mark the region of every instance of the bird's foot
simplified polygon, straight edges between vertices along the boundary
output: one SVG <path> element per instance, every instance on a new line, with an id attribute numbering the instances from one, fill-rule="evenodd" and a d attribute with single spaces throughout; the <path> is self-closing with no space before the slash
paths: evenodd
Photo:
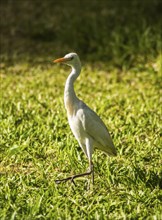
<path id="1" fill-rule="evenodd" d="M 94 182 L 94 178 L 93 171 L 91 170 L 89 171 L 88 171 L 84 173 L 73 175 L 73 176 L 58 180 L 55 180 L 56 185 L 57 184 L 61 184 L 59 183 L 64 182 L 65 182 L 70 180 L 76 187 L 75 181 L 74 183 L 74 179 L 84 176 L 93 174 L 92 175 L 93 182 L 92 180 L 93 184 Z"/>

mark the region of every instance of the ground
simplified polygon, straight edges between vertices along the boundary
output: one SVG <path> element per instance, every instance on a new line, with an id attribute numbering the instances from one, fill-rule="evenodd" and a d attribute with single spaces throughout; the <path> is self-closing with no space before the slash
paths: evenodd
<path id="1" fill-rule="evenodd" d="M 160 121 L 161 112 L 160 105 L 160 93 L 161 85 L 162 61 L 159 24 L 157 15 L 153 17 L 153 10 L 151 6 L 144 7 L 144 2 L 139 11 L 135 10 L 138 3 L 131 9 L 132 15 L 145 15 L 141 20 L 137 19 L 137 25 L 134 18 L 128 19 L 130 8 L 128 9 L 117 3 L 109 10 L 101 6 L 97 9 L 95 0 L 94 8 L 88 4 L 83 16 L 84 25 L 81 26 L 82 32 L 75 30 L 80 21 L 76 14 L 81 12 L 78 6 L 74 4 L 75 12 L 68 10 L 71 14 L 75 15 L 68 27 L 64 25 L 69 15 L 66 11 L 68 6 L 64 10 L 65 22 L 64 24 L 60 13 L 61 4 L 54 9 L 43 2 L 38 8 L 35 0 L 33 6 L 26 1 L 21 4 L 12 5 L 10 1 L 2 2 L 2 13 L 12 19 L 0 21 L 3 32 L 1 41 L 2 45 L 1 58 L 1 79 L 0 126 L 1 130 L 0 143 L 0 172 L 1 176 L 0 219 L 137 219 L 153 219 L 160 220 L 162 216 L 162 172 L 161 168 L 162 160 L 160 136 L 161 132 Z M 90 180 L 87 176 L 76 180 L 76 186 L 68 182 L 57 185 L 54 180 L 85 171 L 88 166 L 88 161 L 78 145 L 69 128 L 63 101 L 63 93 L 65 81 L 70 71 L 69 67 L 55 64 L 51 61 L 74 49 L 79 54 L 83 65 L 82 72 L 75 84 L 75 90 L 77 95 L 102 118 L 109 130 L 117 150 L 117 157 L 109 157 L 99 151 L 95 151 L 93 158 L 95 173 L 95 183 L 93 187 Z M 107 18 L 114 18 L 114 25 L 109 21 L 110 35 L 105 28 Z M 29 15 L 34 18 L 41 10 L 45 10 L 42 18 L 30 20 Z M 58 14 L 54 14 L 54 21 L 50 14 L 52 10 L 56 10 Z M 116 13 L 123 7 L 123 17 Z M 86 38 L 89 29 L 92 33 L 92 38 Z M 96 10 L 103 15 L 96 19 Z M 157 7 L 159 1 L 154 1 L 152 5 Z M 31 22 L 31 33 L 28 28 L 28 21 Z M 28 29 L 20 29 L 22 24 Z M 22 19 L 15 20 L 22 14 Z M 55 33 L 55 39 L 50 37 Z M 88 41 L 88 48 L 84 43 Z M 121 25 L 126 22 L 126 27 Z M 69 27 L 69 32 L 64 36 Z"/>

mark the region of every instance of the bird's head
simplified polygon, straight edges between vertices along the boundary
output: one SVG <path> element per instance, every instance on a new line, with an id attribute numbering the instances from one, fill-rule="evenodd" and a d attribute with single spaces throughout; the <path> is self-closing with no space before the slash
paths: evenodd
<path id="1" fill-rule="evenodd" d="M 63 63 L 70 66 L 76 68 L 74 67 L 81 66 L 80 60 L 79 57 L 76 53 L 69 53 L 64 56 L 65 57 L 59 58 L 53 61 L 55 63 Z"/>

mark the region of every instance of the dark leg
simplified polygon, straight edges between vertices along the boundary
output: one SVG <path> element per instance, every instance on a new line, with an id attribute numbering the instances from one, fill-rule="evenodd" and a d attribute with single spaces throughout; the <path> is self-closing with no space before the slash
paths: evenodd
<path id="1" fill-rule="evenodd" d="M 73 182 L 75 186 L 74 178 L 75 179 L 79 177 L 90 175 L 92 174 L 92 182 L 94 185 L 94 173 L 93 164 L 91 161 L 90 165 L 89 169 L 91 169 L 89 171 L 84 173 L 73 175 L 73 176 L 58 180 L 56 180 L 54 181 L 58 184 L 62 182 L 67 182 L 65 181 L 71 180 L 72 184 Z"/>
<path id="2" fill-rule="evenodd" d="M 94 167 L 92 162 L 92 160 L 90 164 L 92 176 L 92 183 L 94 186 Z"/>

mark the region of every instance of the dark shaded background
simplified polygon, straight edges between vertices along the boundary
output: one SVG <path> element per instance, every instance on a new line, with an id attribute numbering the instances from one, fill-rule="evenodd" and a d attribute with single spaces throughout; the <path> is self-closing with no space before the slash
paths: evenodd
<path id="1" fill-rule="evenodd" d="M 1 0 L 0 10 L 1 46 L 1 60 L 9 61 L 26 59 L 30 61 L 37 60 L 48 60 L 75 50 L 84 60 L 91 61 L 108 61 L 114 65 L 121 66 L 126 62 L 129 66 L 133 65 L 137 62 L 145 62 L 149 59 L 154 59 L 160 53 L 161 47 L 161 33 L 162 11 L 162 0 L 137 0 L 127 1 L 123 0 L 91 1 L 86 0 L 72 1 L 63 1 L 49 0 L 45 1 L 35 0 Z"/>

